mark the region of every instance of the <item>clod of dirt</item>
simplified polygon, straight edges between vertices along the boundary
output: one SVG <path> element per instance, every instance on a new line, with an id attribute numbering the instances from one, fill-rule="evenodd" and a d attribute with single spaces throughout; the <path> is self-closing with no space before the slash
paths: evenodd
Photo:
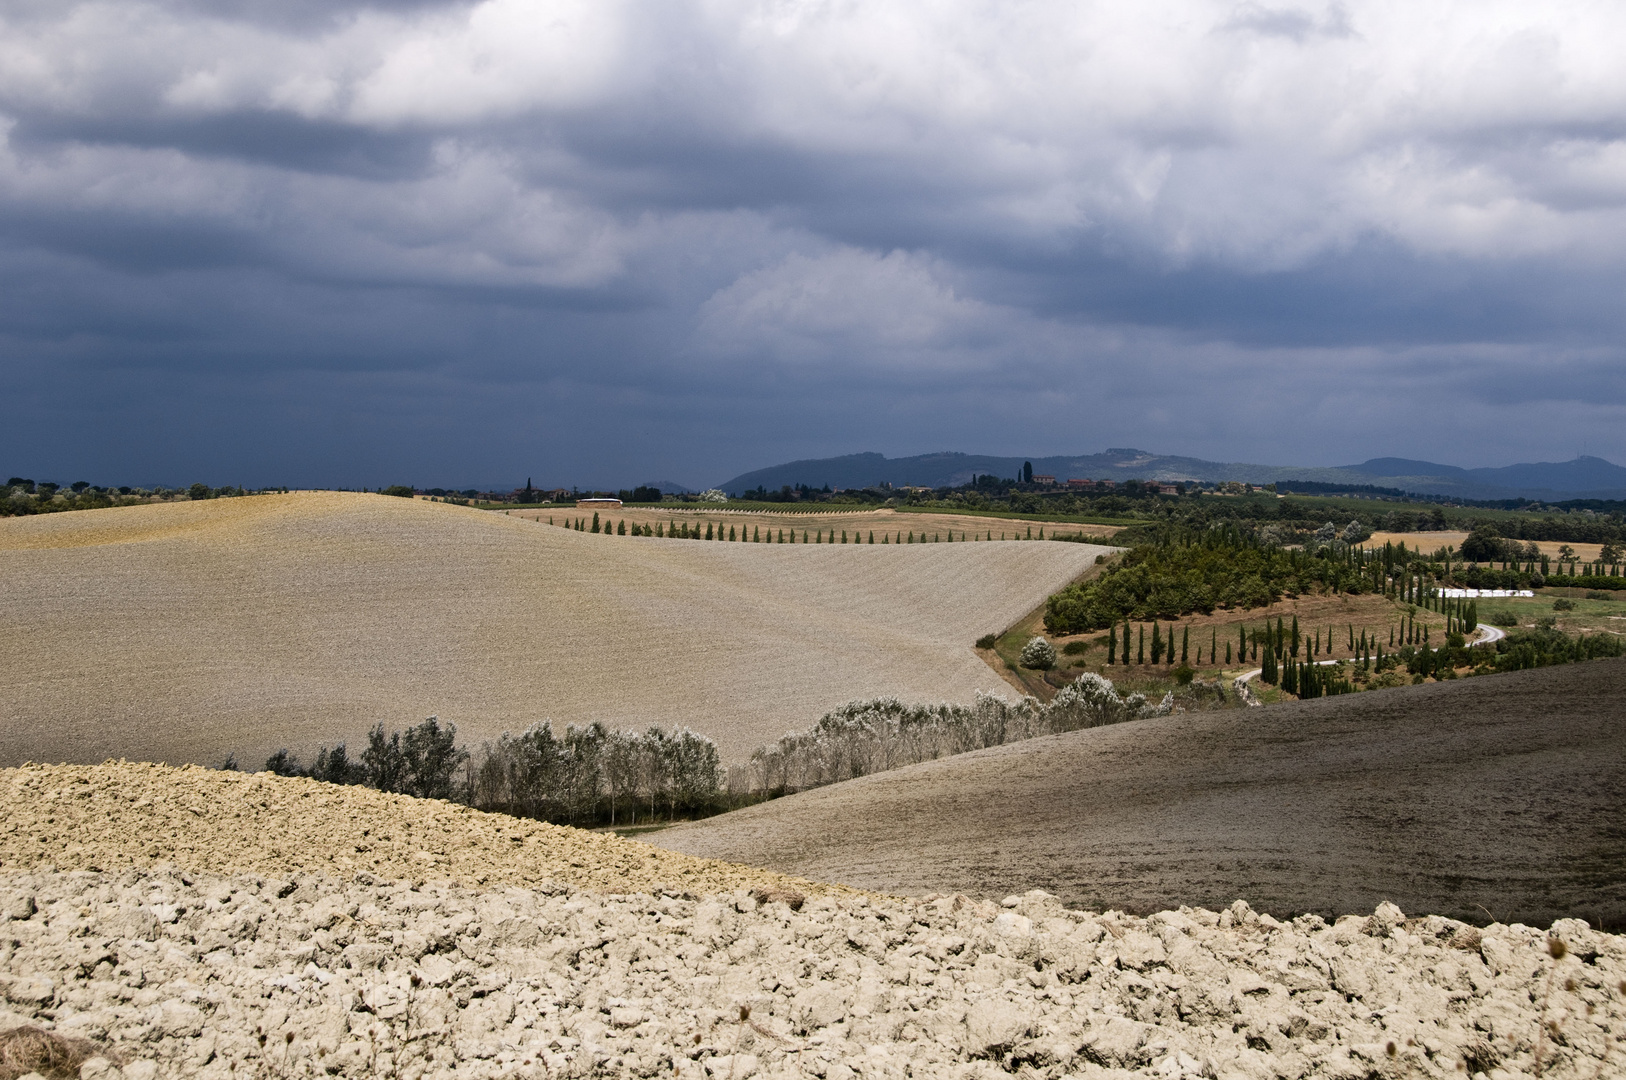
<path id="1" fill-rule="evenodd" d="M 1388 936 L 1372 936 L 1368 918 L 1274 920 L 1239 902 L 1221 913 L 1188 908 L 1143 918 L 1072 911 L 1037 890 L 996 903 L 957 897 L 810 896 L 799 910 L 740 891 L 696 896 L 643 892 L 607 896 L 554 887 L 485 889 L 308 874 L 282 878 L 136 869 L 99 873 L 0 873 L 0 887 L 35 897 L 35 915 L 6 922 L 0 937 L 0 1028 L 30 1024 L 65 1039 L 95 1039 L 130 1063 L 87 1062 L 86 1080 L 326 1075 L 443 1078 L 518 1076 L 836 1077 L 991 1076 L 1309 1077 L 1452 1076 L 1462 1062 L 1521 1075 L 1592 1077 L 1621 1056 L 1626 941 L 1565 919 L 1546 931 L 1520 925 L 1487 927 L 1478 953 L 1456 947 L 1462 924 L 1379 911 Z M 1549 939 L 1569 945 L 1557 958 Z"/>

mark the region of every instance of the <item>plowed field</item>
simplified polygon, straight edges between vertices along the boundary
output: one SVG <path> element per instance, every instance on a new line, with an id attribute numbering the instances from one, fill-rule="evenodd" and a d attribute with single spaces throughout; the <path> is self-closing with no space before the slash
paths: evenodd
<path id="1" fill-rule="evenodd" d="M 468 508 L 363 494 L 321 493 L 142 506 L 0 521 L 0 762 L 138 760 L 215 763 L 230 752 L 250 766 L 284 745 L 307 756 L 318 744 L 359 740 L 376 721 L 400 728 L 436 714 L 470 743 L 537 722 L 688 726 L 716 739 L 728 761 L 856 696 L 967 700 L 979 689 L 1010 691 L 972 651 L 977 636 L 1002 629 L 1093 563 L 1102 548 L 1070 543 L 945 543 L 896 546 L 731 544 L 580 533 Z"/>
<path id="2" fill-rule="evenodd" d="M 1626 926 L 1626 761 L 1626 660 L 1604 661 L 1273 706 L 1139 721 L 1007 745 L 827 787 L 655 834 L 652 841 L 675 850 L 888 892 L 922 893 L 953 888 L 992 898 L 1035 885 L 1080 906 L 1149 912 L 1180 903 L 1219 907 L 1240 896 L 1277 915 L 1358 911 L 1384 901 L 1453 917 L 1544 925 L 1566 916 L 1614 927 Z"/>

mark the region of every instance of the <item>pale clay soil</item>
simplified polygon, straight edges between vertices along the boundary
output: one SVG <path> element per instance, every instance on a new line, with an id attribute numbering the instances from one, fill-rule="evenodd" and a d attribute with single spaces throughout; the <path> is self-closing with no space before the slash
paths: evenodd
<path id="1" fill-rule="evenodd" d="M 687 726 L 715 739 L 728 763 L 850 699 L 891 694 L 914 700 L 970 700 L 978 690 L 1009 691 L 972 648 L 977 637 L 1009 626 L 1110 549 L 1083 544 L 1023 542 L 877 546 L 731 544 L 580 533 L 475 509 L 366 494 L 301 493 L 98 510 L 0 522 L 0 764 L 116 758 L 215 764 L 231 753 L 252 767 L 283 746 L 309 760 L 317 746 L 360 742 L 375 722 L 402 729 L 435 714 L 471 745 L 543 721 L 639 728 Z"/>
<path id="2" fill-rule="evenodd" d="M 1133 1076 L 1178 1078 L 1617 1077 L 1626 1066 L 1626 941 L 1566 919 L 1545 930 L 1501 923 L 1481 929 L 1380 904 L 1371 916 L 1280 921 L 1237 902 L 1217 912 L 1187 907 L 1147 917 L 1070 910 L 1042 891 L 983 902 L 952 895 L 899 898 L 832 889 L 568 830 L 310 781 L 139 765 L 21 768 L 0 773 L 0 1030 L 28 1024 L 96 1044 L 81 1077 L 498 1076 L 856 1077 Z"/>

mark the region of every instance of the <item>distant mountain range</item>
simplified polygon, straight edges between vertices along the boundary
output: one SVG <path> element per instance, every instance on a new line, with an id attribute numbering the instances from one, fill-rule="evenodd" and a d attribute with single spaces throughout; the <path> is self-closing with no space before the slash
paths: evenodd
<path id="1" fill-rule="evenodd" d="M 1548 501 L 1585 498 L 1626 499 L 1626 469 L 1598 457 L 1582 456 L 1568 462 L 1518 464 L 1504 467 L 1471 469 L 1403 458 L 1375 458 L 1358 465 L 1310 468 L 1212 462 L 1194 458 L 1156 454 L 1136 449 L 1116 448 L 1094 455 L 1022 458 L 944 452 L 892 459 L 875 452 L 793 462 L 744 473 L 719 486 L 731 495 L 762 487 L 771 490 L 803 484 L 815 487 L 861 488 L 887 482 L 895 486 L 955 486 L 967 483 L 977 474 L 1017 477 L 1024 462 L 1030 460 L 1036 474 L 1055 475 L 1060 482 L 1070 478 L 1209 482 L 1234 481 L 1256 484 L 1303 482 L 1355 487 L 1374 486 L 1427 495 L 1484 500 L 1523 498 Z"/>

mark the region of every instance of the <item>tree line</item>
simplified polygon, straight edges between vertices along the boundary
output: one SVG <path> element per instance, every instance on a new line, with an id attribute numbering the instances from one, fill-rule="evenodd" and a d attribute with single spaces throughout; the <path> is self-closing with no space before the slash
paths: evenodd
<path id="1" fill-rule="evenodd" d="M 995 695 L 979 693 L 972 704 L 906 704 L 893 697 L 854 701 L 829 712 L 806 731 L 794 732 L 755 751 L 750 758 L 748 784 L 750 791 L 769 796 L 791 793 L 938 758 L 1040 736 L 1170 713 L 1173 703 L 1172 694 L 1154 707 L 1139 692 L 1120 697 L 1111 681 L 1094 673 L 1084 673 L 1046 704 L 1030 696 L 1013 703 Z"/>
<path id="2" fill-rule="evenodd" d="M 344 744 L 321 748 L 308 766 L 284 748 L 267 758 L 265 769 L 279 775 L 366 786 L 382 791 L 459 802 L 481 809 L 564 824 L 622 827 L 712 814 L 760 800 L 923 761 L 1039 736 L 1170 713 L 1173 695 L 1152 706 L 1142 694 L 1119 695 L 1110 680 L 1087 672 L 1045 704 L 1029 696 L 1015 702 L 980 693 L 972 704 L 906 704 L 892 697 L 854 701 L 830 711 L 808 730 L 789 734 L 753 752 L 748 763 L 724 770 L 714 741 L 687 729 L 611 730 L 601 723 L 567 727 L 557 734 L 547 722 L 485 743 L 473 753 L 457 744 L 457 726 L 432 717 L 402 732 L 375 725 L 359 755 Z M 222 767 L 237 769 L 235 758 Z"/>
<path id="3" fill-rule="evenodd" d="M 979 534 L 953 530 L 916 533 L 912 530 L 881 531 L 879 542 L 875 531 L 852 530 L 831 528 L 802 529 L 799 539 L 795 527 L 788 529 L 741 524 L 705 522 L 703 531 L 700 524 L 676 521 L 628 524 L 624 519 L 613 522 L 595 511 L 591 517 L 569 517 L 561 524 L 564 528 L 593 534 L 638 536 L 712 541 L 794 544 L 901 544 L 988 541 L 995 539 L 991 529 Z M 1036 536 L 1031 526 L 1023 533 L 1012 534 L 1012 539 L 1045 540 L 1043 525 Z M 1094 543 L 1093 538 L 1058 536 L 1054 539 L 1076 539 Z M 550 515 L 549 525 L 558 524 Z M 1002 532 L 998 538 L 1003 541 L 1007 536 Z"/>
<path id="4" fill-rule="evenodd" d="M 717 747 L 710 739 L 688 730 L 611 731 L 600 723 L 567 727 L 557 736 L 548 723 L 534 725 L 519 734 L 505 733 L 472 754 L 458 744 L 456 724 L 441 725 L 436 716 L 404 731 L 387 732 L 382 724 L 374 726 L 360 755 L 352 755 L 345 744 L 322 748 L 308 767 L 284 748 L 266 760 L 265 769 L 282 776 L 302 776 L 326 782 L 367 786 L 381 791 L 460 802 L 484 810 L 572 825 L 605 823 L 616 826 L 716 812 L 725 790 Z"/>
<path id="5" fill-rule="evenodd" d="M 239 496 L 249 494 L 244 488 L 230 486 L 215 488 L 199 483 L 183 489 L 156 488 L 108 487 L 77 481 L 65 487 L 54 482 L 46 482 L 13 476 L 0 489 L 0 517 L 21 516 L 106 508 L 181 499 L 196 500 Z"/>

